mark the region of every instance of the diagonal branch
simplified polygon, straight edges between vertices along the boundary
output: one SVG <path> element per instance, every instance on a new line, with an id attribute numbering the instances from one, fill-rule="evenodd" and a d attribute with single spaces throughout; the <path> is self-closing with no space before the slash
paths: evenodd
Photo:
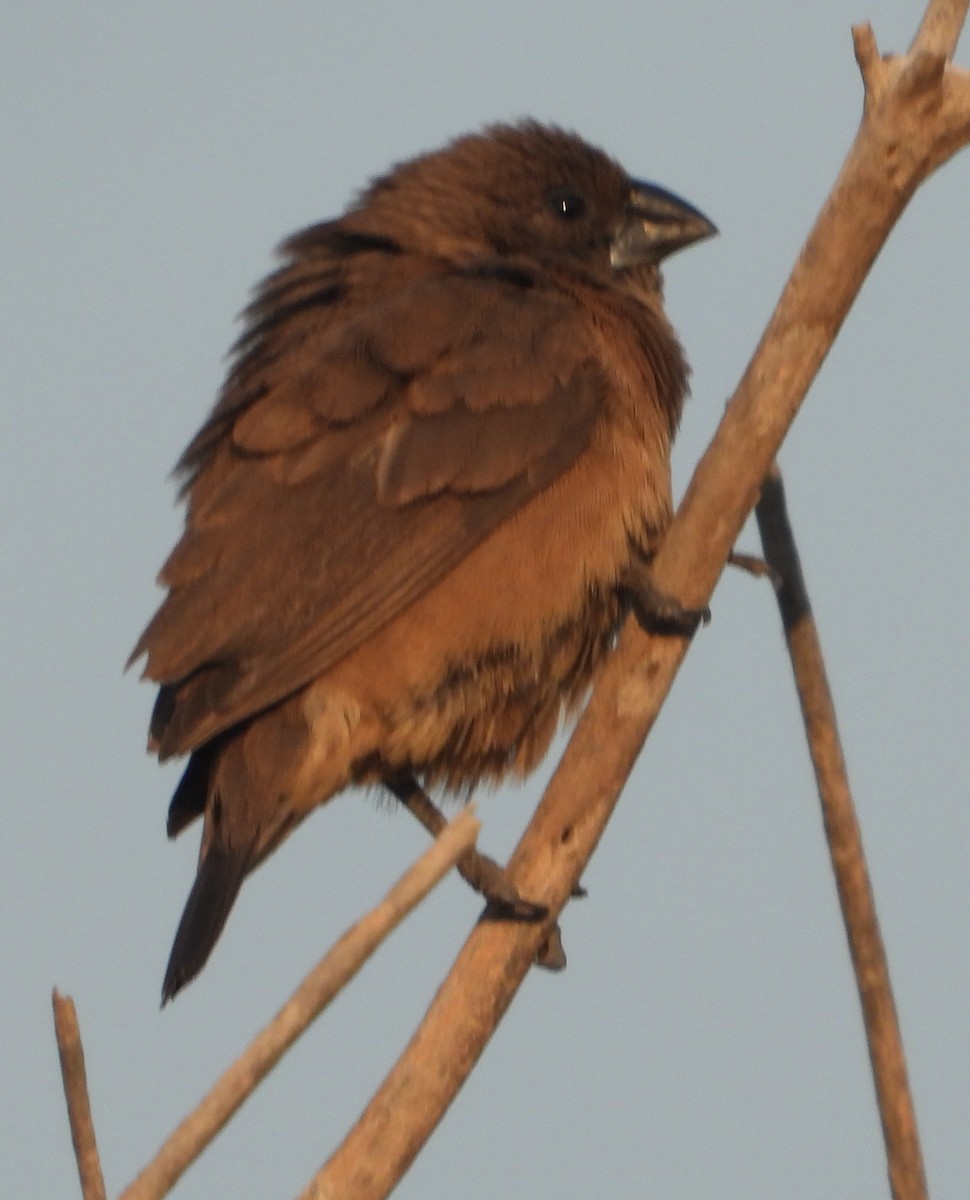
<path id="1" fill-rule="evenodd" d="M 656 584 L 694 608 L 705 605 L 780 445 L 875 258 L 919 183 L 970 139 L 970 94 L 965 75 L 945 62 L 968 5 L 933 0 L 913 52 L 901 58 L 879 59 L 871 29 L 853 31 L 867 93 L 862 123 L 834 187 L 805 245 L 768 327 L 709 447 L 698 467 L 654 565 Z M 340 1196 L 371 1200 L 387 1195 L 428 1138 L 484 1048 L 529 968 L 543 938 L 543 927 L 483 921 L 472 932 L 414 1037 L 353 1129 L 304 1192 L 304 1199 Z M 554 920 L 598 842 L 624 782 L 668 692 L 688 645 L 684 639 L 647 637 L 628 625 L 604 670 L 561 763 L 508 867 L 520 892 L 548 905 Z"/>
<path id="2" fill-rule="evenodd" d="M 904 1050 L 858 822 L 852 798 L 822 652 L 788 516 L 780 473 L 774 467 L 766 479 L 756 511 L 765 557 L 781 579 L 777 594 L 816 777 L 828 844 L 861 1003 L 894 1200 L 926 1200 L 927 1191 L 915 1115 L 908 1082 Z"/>
<path id="3" fill-rule="evenodd" d="M 461 811 L 372 911 L 355 923 L 338 941 L 308 975 L 279 1012 L 220 1078 L 196 1109 L 185 1118 L 134 1181 L 122 1192 L 120 1200 L 156 1200 L 168 1193 L 187 1168 L 194 1162 L 291 1046 L 357 972 L 389 934 L 473 845 L 481 827 L 471 804 Z"/>
<path id="4" fill-rule="evenodd" d="M 468 805 L 445 827 L 433 843 L 372 910 L 352 926 L 311 971 L 272 1021 L 256 1036 L 240 1057 L 227 1069 L 196 1109 L 185 1118 L 135 1180 L 122 1192 L 120 1200 L 157 1200 L 168 1193 L 184 1172 L 206 1148 L 277 1062 L 402 920 L 474 845 L 481 825 L 474 815 L 474 805 Z M 66 1096 L 84 1200 L 106 1200 L 87 1095 L 79 1031 L 73 1003 L 55 990 L 53 997 L 55 1023 Z"/>

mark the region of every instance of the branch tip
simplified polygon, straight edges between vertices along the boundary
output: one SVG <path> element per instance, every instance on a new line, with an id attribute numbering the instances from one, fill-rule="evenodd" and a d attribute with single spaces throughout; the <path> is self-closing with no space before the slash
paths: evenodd
<path id="1" fill-rule="evenodd" d="M 967 13 L 968 5 L 967 0 L 930 0 L 922 20 L 910 48 L 910 52 L 920 50 L 938 53 L 948 60 L 953 58 Z"/>
<path id="2" fill-rule="evenodd" d="M 871 24 L 867 23 L 851 27 L 855 57 L 860 70 L 867 95 L 876 89 L 878 68 L 881 63 L 881 59 L 875 35 Z"/>
<path id="3" fill-rule="evenodd" d="M 52 991 L 52 1007 L 65 1097 L 83 1200 L 105 1200 L 106 1192 L 98 1154 L 87 1086 L 84 1057 L 76 1011 L 72 997 L 61 994 L 56 987 Z"/>

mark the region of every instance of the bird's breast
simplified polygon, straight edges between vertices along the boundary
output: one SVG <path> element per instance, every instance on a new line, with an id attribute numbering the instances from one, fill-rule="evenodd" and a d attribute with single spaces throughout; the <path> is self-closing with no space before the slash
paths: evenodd
<path id="1" fill-rule="evenodd" d="M 427 592 L 310 686 L 314 692 L 351 698 L 354 709 L 372 717 L 363 724 L 376 732 L 371 746 L 358 746 L 358 758 L 374 775 L 402 767 L 459 789 L 478 780 L 531 770 L 543 755 L 563 715 L 582 701 L 596 667 L 609 650 L 622 610 L 617 584 L 630 557 L 632 541 L 644 546 L 655 540 L 670 516 L 667 458 L 627 426 L 605 422 L 595 430 L 590 446 L 570 469 L 491 534 Z"/>

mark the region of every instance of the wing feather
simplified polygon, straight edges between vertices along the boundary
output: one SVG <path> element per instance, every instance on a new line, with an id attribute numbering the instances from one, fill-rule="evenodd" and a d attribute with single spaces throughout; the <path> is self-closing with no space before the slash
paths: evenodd
<path id="1" fill-rule="evenodd" d="M 316 294 L 327 296 L 315 306 L 292 304 L 309 293 L 295 265 L 288 293 L 284 271 L 271 279 L 273 312 L 255 303 L 263 335 L 248 339 L 213 415 L 183 457 L 189 505 L 185 532 L 159 575 L 169 592 L 131 657 L 147 653 L 145 675 L 162 684 L 151 732 L 161 756 L 184 753 L 307 684 L 420 596 L 498 526 L 564 471 L 580 455 L 603 404 L 606 381 L 572 302 L 519 272 L 511 277 L 427 266 L 417 278 L 409 262 L 401 285 L 361 306 L 335 300 L 374 285 L 356 254 L 350 266 L 328 272 L 312 261 Z M 387 250 L 366 250 L 365 260 L 386 259 L 385 275 L 393 276 L 397 260 Z M 289 306 L 289 315 L 277 320 L 274 311 Z"/>

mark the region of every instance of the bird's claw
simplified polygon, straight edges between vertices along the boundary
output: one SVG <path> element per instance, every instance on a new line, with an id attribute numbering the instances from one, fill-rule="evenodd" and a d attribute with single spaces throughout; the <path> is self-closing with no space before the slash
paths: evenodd
<path id="1" fill-rule="evenodd" d="M 502 915 L 513 919 L 531 922 L 540 921 L 548 915 L 547 906 L 523 898 L 512 883 L 504 869 L 491 858 L 476 851 L 471 851 L 458 862 L 458 870 L 464 880 L 477 891 Z"/>
<path id="2" fill-rule="evenodd" d="M 647 633 L 676 634 L 691 637 L 699 625 L 709 623 L 711 614 L 708 607 L 687 607 L 674 597 L 665 592 L 654 583 L 649 563 L 643 557 L 635 556 L 627 568 L 620 582 L 622 590 L 628 597 L 635 616 L 642 629 Z"/>
<path id="3" fill-rule="evenodd" d="M 559 924 L 554 924 L 538 949 L 535 960 L 535 965 L 554 972 L 562 971 L 568 965 L 562 942 Z"/>

